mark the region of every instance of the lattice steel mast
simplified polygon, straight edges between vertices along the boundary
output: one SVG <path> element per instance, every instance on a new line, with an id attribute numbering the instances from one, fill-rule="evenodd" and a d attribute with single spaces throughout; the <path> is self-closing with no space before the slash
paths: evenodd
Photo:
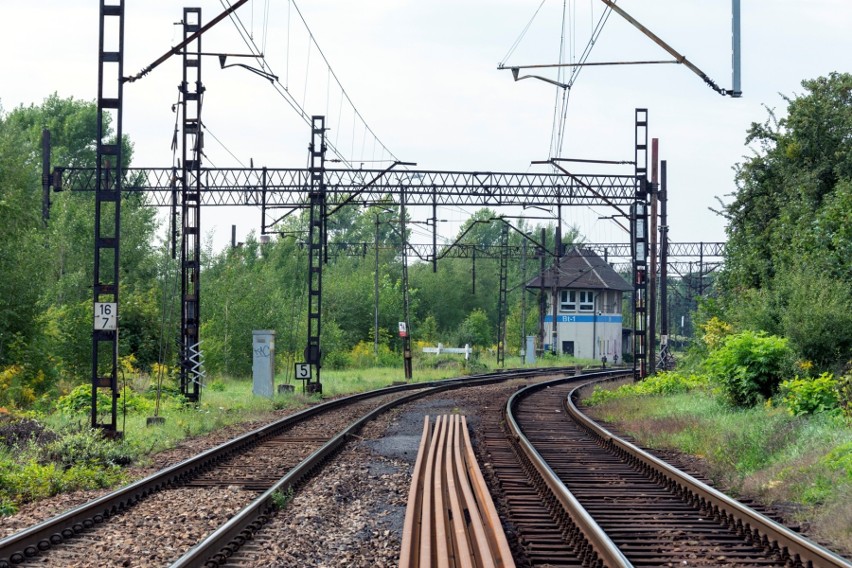
<path id="1" fill-rule="evenodd" d="M 203 134 L 201 116 L 204 87 L 201 80 L 201 35 L 196 33 L 201 29 L 201 8 L 185 8 L 183 14 L 184 47 L 182 51 L 183 78 L 180 85 L 182 120 L 181 209 L 181 257 L 180 261 L 181 275 L 180 386 L 181 393 L 190 401 L 197 401 L 200 396 L 203 374 L 200 344 L 200 258 L 201 240 L 200 229 L 201 215 Z"/>
<path id="2" fill-rule="evenodd" d="M 93 297 L 94 313 L 92 352 L 92 389 L 91 424 L 93 428 L 102 428 L 110 438 L 120 436 L 117 425 L 117 401 L 119 394 L 117 378 L 119 330 L 118 321 L 119 297 L 120 215 L 123 174 L 122 169 L 123 68 L 124 56 L 124 0 L 100 0 L 100 16 L 98 61 L 99 66 L 98 77 L 95 190 L 94 265 Z M 103 419 L 98 403 L 98 394 L 105 390 L 109 394 L 109 418 Z M 110 120 L 114 124 L 115 140 L 104 140 Z M 108 41 L 117 43 L 108 46 Z"/>

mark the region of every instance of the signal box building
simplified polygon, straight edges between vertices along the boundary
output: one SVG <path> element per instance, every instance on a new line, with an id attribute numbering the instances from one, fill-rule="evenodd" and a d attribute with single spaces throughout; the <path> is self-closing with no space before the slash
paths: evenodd
<path id="1" fill-rule="evenodd" d="M 593 251 L 574 246 L 561 258 L 557 264 L 527 283 L 526 288 L 533 291 L 543 291 L 547 302 L 543 326 L 543 349 L 582 358 L 600 360 L 605 355 L 610 362 L 623 359 L 622 315 L 622 298 L 624 293 L 632 291 L 631 285 L 605 261 Z"/>

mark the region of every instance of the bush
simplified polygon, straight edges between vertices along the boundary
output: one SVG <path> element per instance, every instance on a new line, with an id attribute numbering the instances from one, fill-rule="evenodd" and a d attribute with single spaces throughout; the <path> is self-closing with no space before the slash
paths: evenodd
<path id="1" fill-rule="evenodd" d="M 55 406 L 56 410 L 70 414 L 88 414 L 91 410 L 91 392 L 92 388 L 90 384 L 83 384 L 77 386 L 67 394 L 58 399 Z M 125 388 L 120 390 L 121 396 L 117 402 L 119 413 L 125 410 L 129 413 L 148 414 L 153 413 L 156 401 L 141 394 L 130 388 Z M 111 405 L 111 400 L 105 389 L 98 389 L 98 410 L 110 409 Z M 154 390 L 152 397 L 156 394 Z"/>
<path id="2" fill-rule="evenodd" d="M 852 372 L 847 372 L 837 380 L 836 388 L 838 396 L 838 405 L 844 415 L 848 418 L 852 418 Z"/>
<path id="3" fill-rule="evenodd" d="M 57 400 L 56 406 L 56 410 L 70 414 L 85 413 L 90 412 L 91 406 L 92 386 L 88 384 L 81 384 L 71 390 L 68 394 L 61 397 Z M 112 402 L 103 389 L 99 389 L 97 394 L 98 398 L 97 403 L 99 408 L 108 408 Z"/>
<path id="4" fill-rule="evenodd" d="M 709 378 L 705 375 L 687 374 L 674 371 L 667 372 L 659 372 L 633 385 L 625 385 L 631 387 L 636 394 L 645 395 L 668 395 L 688 392 L 697 388 L 701 388 L 709 386 Z"/>
<path id="5" fill-rule="evenodd" d="M 0 516 L 14 514 L 20 504 L 46 498 L 64 492 L 109 487 L 125 481 L 125 475 L 119 466 L 110 466 L 106 468 L 91 467 L 84 465 L 75 465 L 68 468 L 57 467 L 54 463 L 43 464 L 32 460 L 20 466 L 9 461 L 4 460 L 0 462 Z"/>
<path id="6" fill-rule="evenodd" d="M 322 356 L 322 363 L 324 368 L 335 370 L 347 368 L 350 364 L 349 356 L 347 352 L 340 351 L 336 351 L 324 352 Z"/>
<path id="7" fill-rule="evenodd" d="M 102 430 L 86 428 L 75 432 L 69 432 L 60 439 L 46 445 L 43 450 L 40 461 L 44 463 L 53 462 L 67 469 L 77 466 L 98 467 L 105 467 L 127 465 L 133 462 L 135 456 L 128 446 L 105 439 Z"/>
<path id="8" fill-rule="evenodd" d="M 21 447 L 31 442 L 37 445 L 43 445 L 49 443 L 58 439 L 58 435 L 36 420 L 24 418 L 0 424 L 0 444 L 7 447 Z"/>
<path id="9" fill-rule="evenodd" d="M 794 416 L 819 413 L 838 409 L 838 382 L 831 373 L 824 373 L 816 378 L 797 378 L 781 382 L 779 392 L 782 397 L 782 402 Z"/>
<path id="10" fill-rule="evenodd" d="M 704 375 L 688 374 L 672 371 L 656 373 L 637 383 L 624 384 L 615 389 L 608 389 L 596 386 L 593 392 L 584 402 L 592 406 L 606 403 L 612 400 L 629 396 L 644 396 L 667 395 L 685 393 L 698 388 L 706 388 L 710 385 L 709 377 Z"/>
<path id="11" fill-rule="evenodd" d="M 790 352 L 786 339 L 757 332 L 746 331 L 741 333 L 727 336 L 720 347 L 712 352 L 705 363 L 706 369 L 719 383 L 728 401 L 736 407 L 750 407 L 755 405 L 762 399 L 768 399 L 774 394 L 789 363 Z"/>
<path id="12" fill-rule="evenodd" d="M 485 311 L 478 308 L 470 312 L 466 318 L 457 329 L 454 335 L 454 341 L 457 345 L 462 346 L 466 344 L 473 346 L 486 346 L 492 343 L 492 326 Z"/>
<path id="13" fill-rule="evenodd" d="M 791 348 L 800 358 L 812 361 L 820 371 L 832 369 L 852 352 L 852 295 L 848 281 L 831 277 L 816 271 L 801 268 L 785 274 L 780 287 L 787 298 L 782 317 L 783 335 L 789 339 Z"/>
<path id="14" fill-rule="evenodd" d="M 380 343 L 378 347 L 378 356 L 376 356 L 374 349 L 374 343 L 370 342 L 360 341 L 351 350 L 348 355 L 349 364 L 356 368 L 367 368 L 376 366 L 381 367 L 394 367 L 401 366 L 401 355 L 394 353 L 386 343 Z"/>

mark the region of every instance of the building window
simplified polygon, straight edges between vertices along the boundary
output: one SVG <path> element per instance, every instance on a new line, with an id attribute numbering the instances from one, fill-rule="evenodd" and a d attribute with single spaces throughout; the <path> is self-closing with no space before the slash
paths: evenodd
<path id="1" fill-rule="evenodd" d="M 594 296 L 592 291 L 579 291 L 579 311 L 594 311 Z"/>
<path id="2" fill-rule="evenodd" d="M 565 312 L 571 312 L 576 311 L 577 307 L 577 292 L 574 290 L 562 290 L 560 294 L 560 311 Z"/>

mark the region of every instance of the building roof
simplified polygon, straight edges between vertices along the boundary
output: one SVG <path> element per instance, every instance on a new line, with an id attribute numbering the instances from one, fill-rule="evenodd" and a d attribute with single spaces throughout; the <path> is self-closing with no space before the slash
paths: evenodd
<path id="1" fill-rule="evenodd" d="M 558 288 L 630 291 L 634 288 L 606 262 L 593 251 L 577 246 L 572 246 L 559 261 L 558 266 L 552 266 L 545 270 L 544 274 L 535 277 L 526 284 L 527 288 L 549 288 L 554 287 Z"/>

